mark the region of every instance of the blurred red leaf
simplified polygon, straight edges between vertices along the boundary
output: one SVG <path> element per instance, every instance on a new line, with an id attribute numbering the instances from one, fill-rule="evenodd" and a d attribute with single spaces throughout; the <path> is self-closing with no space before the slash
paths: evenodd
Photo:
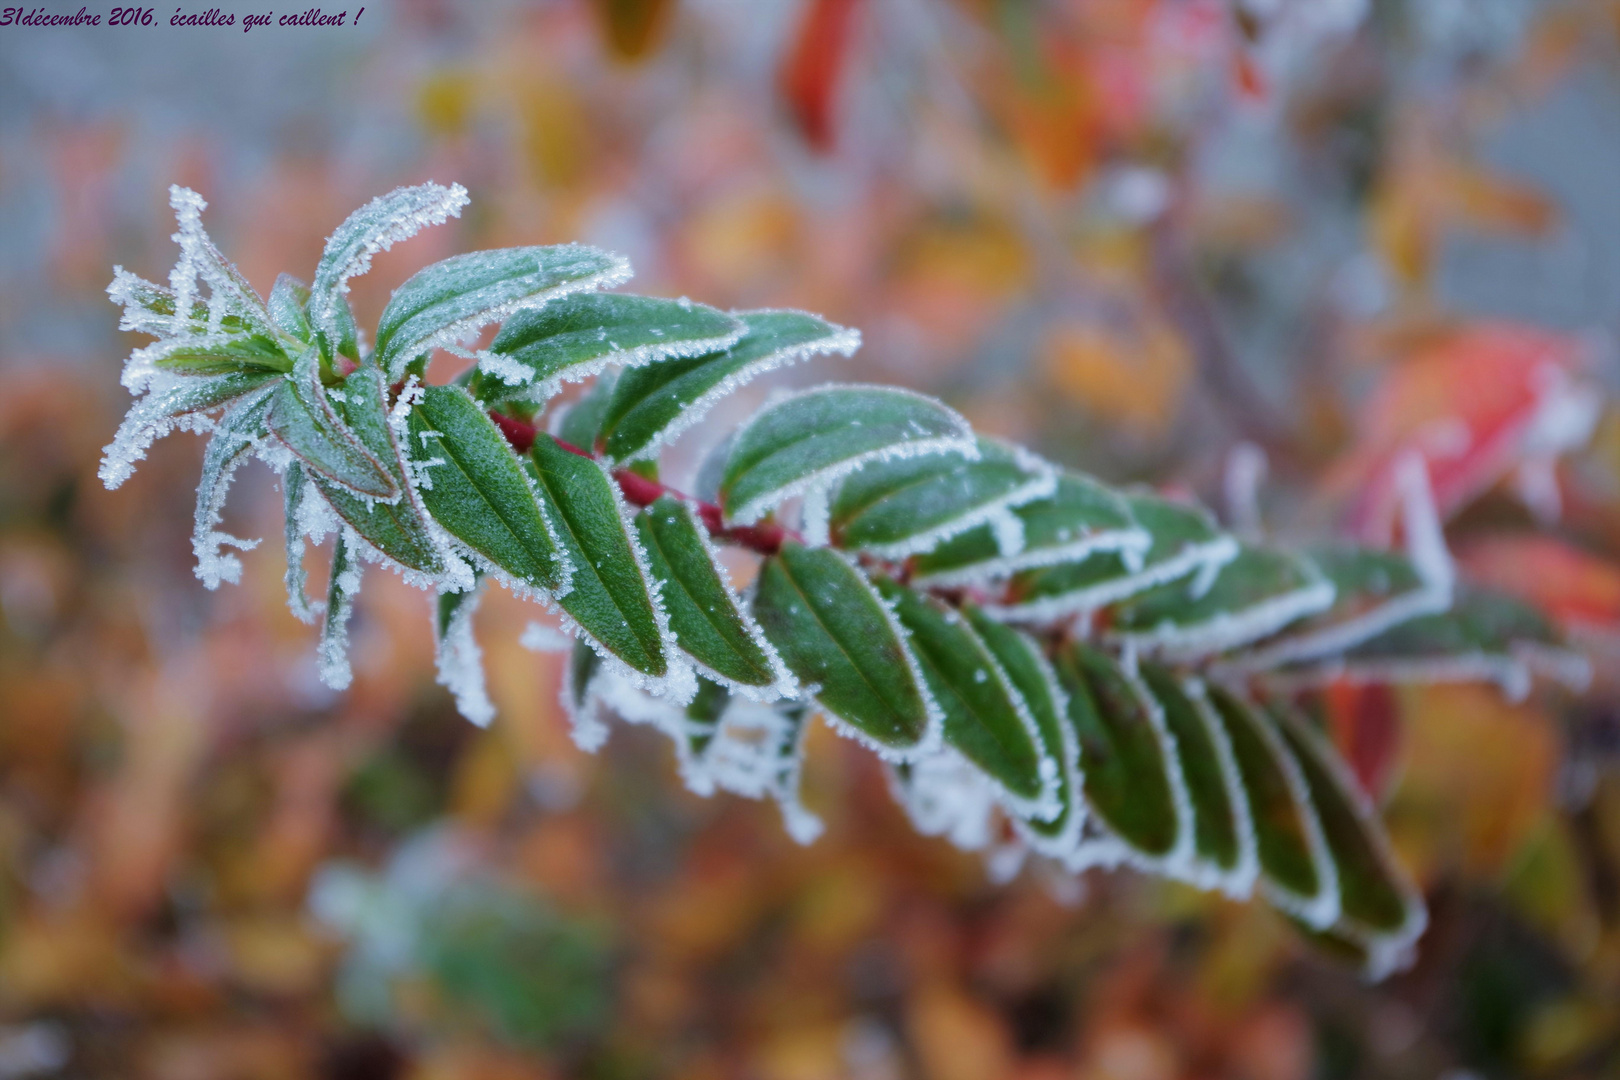
<path id="1" fill-rule="evenodd" d="M 847 62 L 852 20 L 858 0 L 809 0 L 793 44 L 780 69 L 781 92 L 801 132 L 813 148 L 824 153 L 833 150 L 835 138 L 833 115 L 839 83 Z"/>

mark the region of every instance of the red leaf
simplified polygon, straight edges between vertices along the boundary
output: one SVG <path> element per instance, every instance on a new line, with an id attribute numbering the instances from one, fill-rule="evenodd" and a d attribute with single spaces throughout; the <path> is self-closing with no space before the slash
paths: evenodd
<path id="1" fill-rule="evenodd" d="M 831 152 L 834 143 L 833 116 L 838 86 L 847 60 L 852 20 L 857 0 L 809 0 L 797 37 L 780 70 L 781 92 L 801 132 L 812 147 L 821 152 Z"/>

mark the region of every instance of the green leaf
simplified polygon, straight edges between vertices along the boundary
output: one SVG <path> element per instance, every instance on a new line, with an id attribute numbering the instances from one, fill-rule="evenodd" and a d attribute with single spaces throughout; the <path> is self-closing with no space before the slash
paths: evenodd
<path id="1" fill-rule="evenodd" d="M 405 475 L 405 469 L 388 417 L 388 407 L 380 370 L 371 365 L 354 370 L 343 382 L 338 403 L 340 427 L 358 441 L 375 460 L 386 463 L 386 474 L 400 495 L 392 502 L 361 498 L 317 471 L 310 476 L 332 509 L 373 547 L 409 570 L 435 578 L 446 573 L 445 559 L 430 531 L 419 497 Z"/>
<path id="2" fill-rule="evenodd" d="M 265 419 L 269 406 L 270 390 L 265 388 L 239 400 L 228 408 L 218 421 L 205 451 L 194 516 L 193 549 L 197 559 L 196 576 L 210 589 L 216 589 L 221 581 L 239 582 L 242 568 L 239 558 L 221 553 L 223 545 L 245 549 L 257 546 L 258 541 L 244 541 L 218 530 L 229 485 L 236 468 L 258 441 L 266 436 Z"/>
<path id="3" fill-rule="evenodd" d="M 661 612 L 652 594 L 649 574 L 635 548 L 627 521 L 628 514 L 616 484 L 597 463 L 561 448 L 551 436 L 539 435 L 527 463 L 543 508 L 552 524 L 562 551 L 573 570 L 571 590 L 557 601 L 592 641 L 639 673 L 661 679 L 669 670 Z"/>
<path id="4" fill-rule="evenodd" d="M 923 454 L 956 451 L 970 456 L 978 451 L 967 422 L 943 404 L 912 392 L 891 387 L 831 385 L 799 392 L 766 406 L 738 431 L 720 487 L 720 501 L 729 518 L 745 524 L 754 522 L 784 500 L 828 484 L 869 463 Z"/>
<path id="5" fill-rule="evenodd" d="M 991 520 L 1009 509 L 1054 493 L 1057 471 L 1032 455 L 982 437 L 977 440 L 979 458 L 974 462 L 954 453 L 871 463 L 843 480 L 830 504 L 831 539 L 840 547 L 870 551 L 884 558 L 896 559 L 931 550 L 941 542 Z"/>
<path id="6" fill-rule="evenodd" d="M 317 605 L 312 605 L 306 593 L 307 577 L 304 562 L 306 532 L 303 519 L 303 506 L 306 489 L 306 479 L 302 466 L 296 461 L 291 461 L 283 474 L 286 561 L 284 580 L 289 608 L 295 617 L 304 623 L 313 625 L 317 617 Z"/>
<path id="7" fill-rule="evenodd" d="M 423 268 L 395 290 L 379 321 L 375 352 L 376 362 L 397 379 L 410 361 L 437 348 L 455 344 L 480 327 L 569 294 L 620 284 L 631 276 L 626 259 L 582 244 L 522 247 L 473 252 L 451 257 Z"/>
<path id="8" fill-rule="evenodd" d="M 943 712 L 943 740 L 980 769 L 1004 791 L 1009 803 L 1024 815 L 1049 814 L 1056 807 L 1052 790 L 1055 770 L 1044 770 L 1034 721 L 1025 702 L 991 652 L 966 619 L 936 599 L 924 597 L 882 576 L 873 582 L 909 634 L 909 644 L 933 698 Z"/>
<path id="9" fill-rule="evenodd" d="M 268 311 L 271 319 L 279 330 L 300 342 L 308 345 L 312 339 L 312 332 L 307 313 L 307 307 L 310 295 L 310 287 L 288 273 L 281 273 L 276 279 L 268 301 Z"/>
<path id="10" fill-rule="evenodd" d="M 792 680 L 751 616 L 743 611 L 702 525 L 688 505 L 666 494 L 636 516 L 635 523 L 653 575 L 662 585 L 662 597 L 679 647 L 713 677 L 738 686 L 772 689 L 774 695 L 792 691 Z"/>
<path id="11" fill-rule="evenodd" d="M 243 372 L 181 381 L 178 385 L 154 389 L 131 406 L 111 444 L 106 447 L 97 475 L 109 489 L 115 489 L 133 473 L 135 464 L 145 457 L 146 449 L 157 439 L 171 432 L 180 418 L 207 411 L 237 399 L 273 380 L 284 378 L 271 372 Z"/>
<path id="12" fill-rule="evenodd" d="M 687 354 L 627 372 L 616 391 L 602 427 L 608 455 L 616 461 L 648 455 L 702 419 L 717 401 L 761 374 L 814 355 L 833 352 L 850 355 L 859 344 L 859 334 L 800 311 L 763 310 L 736 314 L 746 328 L 738 340 L 700 355 Z"/>
<path id="13" fill-rule="evenodd" d="M 348 624 L 352 611 L 353 601 L 361 586 L 362 568 L 352 535 L 347 529 L 340 529 L 335 540 L 329 578 L 325 615 L 318 650 L 318 668 L 323 682 L 333 690 L 345 690 L 353 679 L 348 656 Z"/>
<path id="14" fill-rule="evenodd" d="M 505 323 L 488 351 L 501 360 L 484 360 L 487 369 L 474 376 L 474 395 L 491 404 L 516 399 L 543 402 L 556 394 L 564 382 L 580 381 L 615 364 L 635 367 L 673 358 L 704 354 L 730 345 L 744 332 L 741 322 L 712 307 L 687 301 L 619 294 L 581 293 L 557 300 L 538 310 L 518 313 Z"/>
<path id="15" fill-rule="evenodd" d="M 368 271 L 372 256 L 411 236 L 425 226 L 439 224 L 458 214 L 468 200 L 466 190 L 457 184 L 448 188 L 431 183 L 396 189 L 367 203 L 343 221 L 328 239 L 314 277 L 307 313 L 316 336 L 333 345 L 346 341 L 352 332 L 343 323 L 353 321 L 347 307 L 348 279 Z"/>
<path id="16" fill-rule="evenodd" d="M 861 573 L 845 557 L 830 549 L 811 549 L 790 541 L 760 567 L 753 607 L 755 617 L 789 669 L 836 723 L 890 757 L 909 757 L 928 749 L 936 734 L 933 721 L 937 708 L 928 698 L 897 621 Z"/>
<path id="17" fill-rule="evenodd" d="M 520 585 L 551 595 L 562 589 L 569 577 L 520 463 L 491 419 L 460 389 L 448 386 L 428 386 L 408 418 L 410 450 L 422 479 L 418 492 L 429 513 L 445 530 Z"/>
<path id="18" fill-rule="evenodd" d="M 1342 656 L 1316 663 L 1289 667 L 1275 680 L 1279 685 L 1309 686 L 1340 679 L 1356 682 L 1422 682 L 1495 681 L 1514 699 L 1529 692 L 1532 674 L 1546 674 L 1579 691 L 1590 681 L 1590 664 L 1583 656 L 1568 649 L 1556 628 L 1539 611 L 1513 598 L 1477 588 L 1459 589 L 1450 611 L 1411 619 L 1359 644 Z"/>
<path id="19" fill-rule="evenodd" d="M 1336 590 L 1332 605 L 1284 630 L 1280 635 L 1222 665 L 1224 671 L 1238 676 L 1286 664 L 1342 653 L 1387 630 L 1419 616 L 1444 612 L 1452 602 L 1451 574 L 1428 579 L 1409 557 L 1395 552 L 1342 545 L 1312 547 L 1306 554 Z"/>
<path id="20" fill-rule="evenodd" d="M 156 369 L 186 376 L 210 376 L 238 372 L 269 372 L 284 373 L 292 370 L 293 361 L 285 355 L 277 341 L 261 335 L 205 335 L 190 339 L 181 339 L 154 355 L 152 362 Z"/>
<path id="21" fill-rule="evenodd" d="M 728 688 L 700 674 L 698 678 L 698 689 L 692 700 L 685 708 L 685 717 L 688 727 L 687 751 L 695 758 L 700 758 L 718 731 L 722 717 L 731 700 L 731 693 Z"/>
<path id="22" fill-rule="evenodd" d="M 1123 496 L 1133 520 L 1150 538 L 1149 548 L 1099 550 L 1076 561 L 1061 562 L 1018 572 L 1010 579 L 1004 604 L 990 609 L 999 617 L 1038 622 L 1055 621 L 1090 612 L 1153 587 L 1217 568 L 1238 554 L 1237 540 L 1222 533 L 1204 508 L 1134 491 Z"/>
<path id="23" fill-rule="evenodd" d="M 981 525 L 949 540 L 914 560 L 915 581 L 933 585 L 968 584 L 1005 577 L 1021 569 L 1078 559 L 1096 551 L 1136 550 L 1146 545 L 1147 537 L 1137 528 L 1123 499 L 1091 479 L 1072 472 L 1061 473 L 1054 493 L 1014 508 L 1006 522 Z"/>
<path id="24" fill-rule="evenodd" d="M 401 496 L 401 486 L 379 458 L 339 417 L 316 377 L 314 350 L 304 352 L 293 375 L 278 382 L 267 419 L 269 429 L 317 478 L 323 478 L 355 494 L 372 499 L 391 500 Z"/>
<path id="25" fill-rule="evenodd" d="M 1123 643 L 1173 659 L 1192 659 L 1242 647 L 1279 630 L 1299 618 L 1322 611 L 1334 601 L 1334 587 L 1308 559 L 1291 552 L 1244 545 L 1237 556 L 1220 568 L 1210 583 L 1200 578 L 1166 584 L 1122 601 L 1111 609 L 1112 634 Z"/>
<path id="26" fill-rule="evenodd" d="M 1203 888 L 1221 888 L 1234 897 L 1246 897 L 1251 891 L 1256 870 L 1246 803 L 1241 802 L 1236 764 L 1223 731 L 1218 728 L 1201 700 L 1203 688 L 1195 683 L 1188 687 L 1168 669 L 1144 661 L 1138 669 L 1143 684 L 1159 705 L 1166 729 L 1170 732 L 1191 803 L 1194 832 L 1193 860 L 1186 877 Z"/>
<path id="27" fill-rule="evenodd" d="M 563 413 L 557 432 L 559 438 L 578 448 L 589 451 L 596 443 L 598 431 L 617 378 L 613 371 L 605 371 L 598 377 L 593 385 Z"/>
<path id="28" fill-rule="evenodd" d="M 1302 722 L 1290 709 L 1273 712 L 1279 731 L 1299 765 L 1336 869 L 1341 913 L 1338 929 L 1360 941 L 1368 949 L 1367 963 L 1375 979 L 1404 961 L 1412 942 L 1422 933 L 1428 919 L 1422 898 L 1394 858 L 1375 809 L 1325 739 Z"/>
<path id="29" fill-rule="evenodd" d="M 1268 721 L 1261 718 L 1251 705 L 1216 683 L 1207 687 L 1207 697 L 1232 749 L 1254 830 L 1263 888 L 1275 905 L 1318 929 L 1331 926 L 1340 913 L 1337 878 L 1301 768 Z"/>
<path id="30" fill-rule="evenodd" d="M 1176 765 L 1168 753 L 1160 718 L 1143 692 L 1113 657 L 1083 643 L 1073 642 L 1058 654 L 1054 665 L 1068 700 L 1068 718 L 1078 742 L 1083 791 L 1094 819 L 1138 861 L 1157 868 L 1173 863 L 1187 847 L 1189 824 L 1183 817 L 1171 771 Z"/>
<path id="31" fill-rule="evenodd" d="M 1042 768 L 1055 775 L 1054 799 L 1058 812 L 1044 817 L 1033 812 L 1016 819 L 1021 832 L 1036 851 L 1058 859 L 1071 854 L 1078 843 L 1086 812 L 1080 793 L 1079 745 L 1066 718 L 1068 703 L 1056 674 L 1037 642 L 1027 635 L 993 619 L 972 603 L 963 603 L 962 611 L 1023 699 L 1035 724 L 1043 763 Z"/>

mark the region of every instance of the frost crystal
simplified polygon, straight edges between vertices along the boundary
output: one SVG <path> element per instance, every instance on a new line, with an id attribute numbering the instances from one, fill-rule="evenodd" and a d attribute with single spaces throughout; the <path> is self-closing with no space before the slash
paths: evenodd
<path id="1" fill-rule="evenodd" d="M 467 593 L 440 595 L 441 613 L 440 632 L 436 646 L 436 682 L 451 691 L 461 715 L 479 727 L 487 727 L 494 717 L 495 709 L 487 694 L 481 652 L 473 631 L 473 618 L 482 596 L 476 587 Z M 443 615 L 446 603 L 453 605 L 447 618 Z"/>

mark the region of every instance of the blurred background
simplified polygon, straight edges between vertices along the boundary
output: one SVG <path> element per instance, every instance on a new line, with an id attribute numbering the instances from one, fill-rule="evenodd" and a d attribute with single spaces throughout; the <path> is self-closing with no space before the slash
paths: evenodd
<path id="1" fill-rule="evenodd" d="M 171 1078 L 981 1078 L 1582 1078 L 1620 1075 L 1620 371 L 1620 3 L 1496 0 L 382 0 L 341 28 L 145 28 L 0 29 L 0 1075 Z M 864 331 L 864 348 L 752 386 L 687 440 L 699 451 L 774 386 L 828 378 L 901 383 L 942 396 L 979 426 L 1114 482 L 1145 481 L 1196 493 L 1231 522 L 1288 538 L 1375 534 L 1378 455 L 1440 421 L 1463 440 L 1428 440 L 1464 572 L 1541 603 L 1597 657 L 1596 685 L 1582 697 L 1545 689 L 1514 705 L 1485 685 L 1332 692 L 1332 733 L 1385 810 L 1397 849 L 1428 895 L 1433 917 L 1415 968 L 1374 987 L 1309 947 L 1272 911 L 1120 872 L 1065 887 L 1034 871 L 994 886 L 977 859 L 913 834 L 873 759 L 815 729 L 805 797 L 829 828 L 808 848 L 789 840 L 773 805 L 686 794 L 661 736 L 621 725 L 598 757 L 575 749 L 556 701 L 560 661 L 516 644 L 534 609 L 493 594 L 478 617 L 499 719 L 476 730 L 433 682 L 427 597 L 373 571 L 354 622 L 355 686 L 336 696 L 317 682 L 312 634 L 286 611 L 276 478 L 254 465 L 238 481 L 227 528 L 266 539 L 237 586 L 210 594 L 193 578 L 188 540 L 201 439 L 168 439 L 118 492 L 97 484 L 94 465 L 128 403 L 116 373 L 133 346 L 103 293 L 114 263 L 161 281 L 174 259 L 166 185 L 199 189 L 212 236 L 263 293 L 283 269 L 308 279 L 331 227 L 373 194 L 427 179 L 466 184 L 474 201 L 463 217 L 383 254 L 353 289 L 362 324 L 373 323 L 392 287 L 426 262 L 479 247 L 581 240 L 628 254 L 639 291 L 732 306 L 798 305 Z M 1256 500 L 1226 480 L 1266 463 Z M 1548 364 L 1579 390 L 1550 407 Z"/>

